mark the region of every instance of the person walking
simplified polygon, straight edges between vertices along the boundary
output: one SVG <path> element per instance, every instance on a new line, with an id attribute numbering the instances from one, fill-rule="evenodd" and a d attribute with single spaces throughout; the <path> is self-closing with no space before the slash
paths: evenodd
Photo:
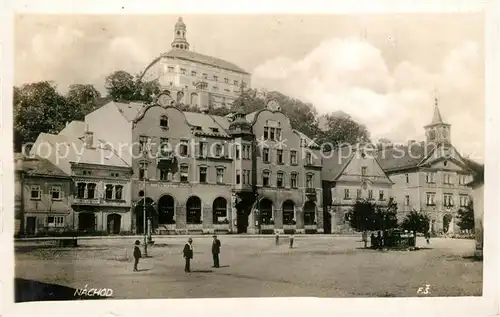
<path id="1" fill-rule="evenodd" d="M 279 233 L 277 230 L 275 233 L 275 243 L 277 247 L 279 244 Z"/>
<path id="2" fill-rule="evenodd" d="M 367 248 L 367 236 L 368 234 L 366 230 L 365 229 L 362 233 L 362 240 L 364 243 L 364 248 Z"/>
<path id="3" fill-rule="evenodd" d="M 293 248 L 294 239 L 294 235 L 295 234 L 291 233 L 289 239 L 290 240 L 289 243 L 289 248 Z"/>
<path id="4" fill-rule="evenodd" d="M 193 257 L 193 253 L 192 238 L 189 238 L 187 243 L 185 245 L 183 251 L 183 255 L 185 259 L 185 272 L 191 272 L 190 267 L 190 262 Z"/>
<path id="5" fill-rule="evenodd" d="M 215 268 L 219 268 L 219 257 L 221 245 L 221 243 L 219 239 L 217 239 L 217 237 L 214 233 L 213 238 L 212 248 L 213 262 L 213 267 Z"/>
<path id="6" fill-rule="evenodd" d="M 134 266 L 133 271 L 136 272 L 138 271 L 138 267 L 139 259 L 140 259 L 142 255 L 141 254 L 140 247 L 139 249 L 140 241 L 138 240 L 136 240 L 135 243 L 133 255 L 134 257 Z"/>
<path id="7" fill-rule="evenodd" d="M 426 231 L 425 234 L 426 243 L 429 244 L 430 244 L 430 232 L 428 231 Z"/>

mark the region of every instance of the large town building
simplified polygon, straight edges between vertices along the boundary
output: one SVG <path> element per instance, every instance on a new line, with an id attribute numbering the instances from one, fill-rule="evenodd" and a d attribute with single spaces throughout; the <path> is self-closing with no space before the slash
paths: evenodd
<path id="1" fill-rule="evenodd" d="M 313 232 L 323 232 L 323 224 L 321 176 L 321 157 L 319 153 L 319 146 L 301 132 L 294 130 L 276 102 L 270 101 L 267 108 L 250 114 L 236 113 L 232 116 L 224 117 L 204 113 L 184 112 L 172 104 L 173 99 L 168 91 L 164 91 L 153 104 L 125 103 L 111 102 L 85 116 L 85 126 L 107 142 L 132 170 L 132 200 L 135 205 L 132 214 L 132 228 L 142 233 L 145 213 L 156 233 L 247 232 L 251 233 L 280 231 Z M 113 121 L 113 129 L 109 128 L 109 121 Z"/>
<path id="2" fill-rule="evenodd" d="M 449 234 L 460 231 L 457 222 L 458 210 L 467 206 L 472 193 L 471 189 L 467 184 L 472 180 L 474 173 L 467 159 L 463 158 L 451 142 L 451 126 L 443 121 L 436 98 L 433 117 L 430 124 L 425 126 L 426 140 L 422 142 L 409 141 L 407 145 L 389 147 L 379 152 L 377 158 L 380 164 L 393 183 L 391 193 L 398 205 L 398 217 L 402 218 L 411 211 L 423 212 L 430 216 L 430 231 L 436 234 Z"/>
<path id="3" fill-rule="evenodd" d="M 187 39 L 187 27 L 180 17 L 174 28 L 174 38 L 171 44 L 171 50 L 154 59 L 145 69 L 143 73 L 143 81 L 158 80 L 162 90 L 168 90 L 176 102 L 202 108 L 211 107 L 228 107 L 238 98 L 242 87 L 250 89 L 250 74 L 241 68 L 230 62 L 221 59 L 196 52 L 190 49 L 190 44 Z M 200 97 L 203 92 L 206 98 Z"/>

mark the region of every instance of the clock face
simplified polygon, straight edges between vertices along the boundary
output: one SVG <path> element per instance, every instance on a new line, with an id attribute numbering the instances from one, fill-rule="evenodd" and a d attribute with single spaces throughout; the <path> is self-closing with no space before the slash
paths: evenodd
<path id="1" fill-rule="evenodd" d="M 267 108 L 272 111 L 279 111 L 280 109 L 280 107 L 277 101 L 275 100 L 270 100 L 267 104 Z"/>

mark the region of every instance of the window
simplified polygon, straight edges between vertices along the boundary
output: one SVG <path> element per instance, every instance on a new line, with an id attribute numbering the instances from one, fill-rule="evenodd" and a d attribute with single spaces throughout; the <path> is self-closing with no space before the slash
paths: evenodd
<path id="1" fill-rule="evenodd" d="M 191 71 L 191 76 L 196 77 L 197 74 L 196 71 Z"/>
<path id="2" fill-rule="evenodd" d="M 31 188 L 31 199 L 32 199 L 36 200 L 41 199 L 41 190 L 39 185 L 32 185 Z"/>
<path id="3" fill-rule="evenodd" d="M 217 168 L 216 172 L 217 178 L 217 183 L 221 184 L 224 183 L 224 168 Z"/>
<path id="4" fill-rule="evenodd" d="M 115 188 L 115 199 L 117 200 L 121 200 L 123 199 L 122 195 L 123 197 L 123 186 L 121 185 L 116 185 Z"/>
<path id="5" fill-rule="evenodd" d="M 170 66 L 168 66 L 168 72 L 172 73 L 173 71 L 174 73 L 174 67 Z"/>
<path id="6" fill-rule="evenodd" d="M 119 177 L 119 173 L 117 173 L 111 172 L 110 175 L 112 177 Z"/>
<path id="7" fill-rule="evenodd" d="M 344 189 L 344 199 L 350 199 L 350 193 L 349 189 Z"/>
<path id="8" fill-rule="evenodd" d="M 251 184 L 251 176 L 250 172 L 252 171 L 248 170 L 245 170 L 244 173 L 245 176 L 246 174 L 246 184 Z"/>
<path id="9" fill-rule="evenodd" d="M 168 128 L 168 117 L 164 115 L 160 117 L 160 127 L 166 129 L 164 128 Z"/>
<path id="10" fill-rule="evenodd" d="M 407 195 L 405 197 L 405 206 L 410 206 L 410 197 L 411 196 Z"/>
<path id="11" fill-rule="evenodd" d="M 224 78 L 224 81 L 227 85 L 229 83 L 229 79 L 228 78 Z"/>
<path id="12" fill-rule="evenodd" d="M 188 182 L 188 166 L 186 165 L 182 165 L 180 169 L 180 181 L 183 182 Z"/>
<path id="13" fill-rule="evenodd" d="M 206 183 L 207 181 L 207 167 L 200 167 L 199 171 L 199 175 L 200 183 Z"/>
<path id="14" fill-rule="evenodd" d="M 434 206 L 435 204 L 435 193 L 427 193 L 426 196 L 426 202 L 428 206 Z"/>
<path id="15" fill-rule="evenodd" d="M 234 85 L 238 85 L 238 83 L 239 85 L 238 80 L 234 80 L 233 83 Z"/>
<path id="16" fill-rule="evenodd" d="M 113 188 L 114 186 L 109 184 L 105 186 L 105 199 L 110 200 L 113 198 Z"/>
<path id="17" fill-rule="evenodd" d="M 467 184 L 467 175 L 459 175 L 459 183 L 460 185 L 464 185 Z"/>
<path id="18" fill-rule="evenodd" d="M 218 91 L 218 87 L 217 86 L 213 86 L 213 91 Z"/>
<path id="19" fill-rule="evenodd" d="M 426 182 L 429 183 L 435 183 L 435 173 L 433 172 L 429 172 L 427 173 L 426 174 Z"/>
<path id="20" fill-rule="evenodd" d="M 160 169 L 160 180 L 163 181 L 168 181 L 168 169 Z"/>
<path id="21" fill-rule="evenodd" d="M 96 184 L 94 183 L 89 183 L 87 186 L 88 189 L 87 196 L 88 199 L 94 199 L 95 197 L 95 192 Z"/>
<path id="22" fill-rule="evenodd" d="M 184 140 L 181 140 L 180 147 L 180 155 L 185 157 L 186 156 L 188 155 L 188 141 Z"/>
<path id="23" fill-rule="evenodd" d="M 139 179 L 142 180 L 145 178 L 146 170 L 144 167 L 141 167 L 139 170 Z"/>
<path id="24" fill-rule="evenodd" d="M 64 227 L 64 217 L 60 216 L 48 216 L 47 219 L 47 226 L 50 227 Z"/>
<path id="25" fill-rule="evenodd" d="M 306 164 L 308 165 L 312 165 L 312 156 L 310 152 L 307 152 L 306 155 Z"/>
<path id="26" fill-rule="evenodd" d="M 451 175 L 449 174 L 444 174 L 443 177 L 443 184 L 452 184 L 451 177 Z"/>
<path id="27" fill-rule="evenodd" d="M 276 186 L 280 188 L 284 186 L 283 177 L 283 172 L 278 172 L 277 175 L 277 179 Z"/>
<path id="28" fill-rule="evenodd" d="M 61 186 L 55 185 L 53 186 L 51 186 L 51 199 L 54 200 L 60 200 L 62 199 L 61 190 Z"/>
<path id="29" fill-rule="evenodd" d="M 409 174 L 405 174 L 406 183 L 409 183 Z"/>
<path id="30" fill-rule="evenodd" d="M 281 141 L 281 128 L 276 128 L 276 139 L 277 141 Z"/>
<path id="31" fill-rule="evenodd" d="M 291 151 L 290 152 L 290 164 L 292 165 L 296 165 L 297 163 L 297 151 L 293 150 Z"/>
<path id="32" fill-rule="evenodd" d="M 85 194 L 86 184 L 84 183 L 78 183 L 77 186 L 77 198 L 81 198 L 80 199 L 84 198 Z"/>
<path id="33" fill-rule="evenodd" d="M 240 159 L 240 146 L 238 145 L 236 145 L 235 152 L 235 157 L 236 159 Z"/>
<path id="34" fill-rule="evenodd" d="M 357 199 L 360 199 L 362 195 L 362 193 L 361 189 L 357 189 L 357 196 L 356 194 Z"/>
<path id="35" fill-rule="evenodd" d="M 297 173 L 292 173 L 291 175 L 291 179 L 289 180 L 291 180 L 290 184 L 292 188 L 297 188 L 298 180 L 297 181 L 298 175 Z"/>
<path id="36" fill-rule="evenodd" d="M 263 162 L 269 162 L 269 148 L 264 148 L 263 151 Z"/>
<path id="37" fill-rule="evenodd" d="M 379 200 L 381 201 L 385 200 L 384 193 L 383 189 L 382 191 L 381 189 L 379 192 Z"/>
<path id="38" fill-rule="evenodd" d="M 371 190 L 368 190 L 368 199 L 371 200 L 373 199 L 373 190 L 369 189 Z"/>
<path id="39" fill-rule="evenodd" d="M 467 207 L 469 203 L 469 197 L 466 195 L 460 195 L 460 207 Z"/>
<path id="40" fill-rule="evenodd" d="M 218 76 L 215 76 L 214 74 L 213 79 L 213 80 L 217 82 L 218 80 Z"/>
<path id="41" fill-rule="evenodd" d="M 206 157 L 207 155 L 207 146 L 206 142 L 200 141 L 202 142 L 199 142 L 200 153 L 200 157 Z"/>
<path id="42" fill-rule="evenodd" d="M 453 202 L 453 195 L 451 194 L 444 194 L 443 197 L 443 205 L 446 207 L 452 207 L 454 205 Z"/>
<path id="43" fill-rule="evenodd" d="M 284 163 L 283 160 L 283 150 L 279 149 L 277 151 L 277 162 L 278 164 L 282 164 Z"/>
<path id="44" fill-rule="evenodd" d="M 203 73 L 202 76 L 205 80 L 206 79 L 208 78 L 208 75 L 205 73 Z"/>
<path id="45" fill-rule="evenodd" d="M 144 152 L 146 149 L 146 145 L 148 141 L 148 137 L 146 136 L 140 136 L 139 139 L 139 144 L 140 152 Z"/>
<path id="46" fill-rule="evenodd" d="M 182 68 L 180 70 L 182 75 L 186 75 L 186 69 Z"/>
<path id="47" fill-rule="evenodd" d="M 362 166 L 364 167 L 361 167 L 361 174 L 362 176 L 366 176 L 367 171 L 367 167 L 366 166 Z"/>
<path id="48" fill-rule="evenodd" d="M 308 174 L 307 176 L 306 174 L 306 188 L 314 188 L 313 180 L 313 176 L 312 174 Z"/>
<path id="49" fill-rule="evenodd" d="M 238 168 L 236 171 L 236 184 L 240 184 L 241 182 L 241 176 L 240 171 Z"/>
<path id="50" fill-rule="evenodd" d="M 269 138 L 269 127 L 264 127 L 264 136 L 263 134 L 264 140 L 268 140 Z"/>
<path id="51" fill-rule="evenodd" d="M 268 171 L 264 171 L 262 175 L 263 175 L 263 186 L 267 187 L 268 186 L 270 185 L 270 172 Z"/>
<path id="52" fill-rule="evenodd" d="M 270 140 L 275 140 L 275 128 L 270 128 L 270 137 L 269 135 Z"/>
<path id="53" fill-rule="evenodd" d="M 216 144 L 215 149 L 215 156 L 218 157 L 222 156 L 223 152 L 223 149 L 221 144 Z"/>

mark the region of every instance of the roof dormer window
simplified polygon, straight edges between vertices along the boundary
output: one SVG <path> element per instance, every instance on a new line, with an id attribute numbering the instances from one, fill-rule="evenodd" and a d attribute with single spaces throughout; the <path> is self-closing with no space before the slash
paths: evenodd
<path id="1" fill-rule="evenodd" d="M 168 117 L 166 115 L 162 115 L 160 118 L 160 127 L 164 129 L 168 129 Z"/>
<path id="2" fill-rule="evenodd" d="M 217 133 L 219 132 L 219 129 L 217 128 L 210 128 L 212 132 Z"/>

